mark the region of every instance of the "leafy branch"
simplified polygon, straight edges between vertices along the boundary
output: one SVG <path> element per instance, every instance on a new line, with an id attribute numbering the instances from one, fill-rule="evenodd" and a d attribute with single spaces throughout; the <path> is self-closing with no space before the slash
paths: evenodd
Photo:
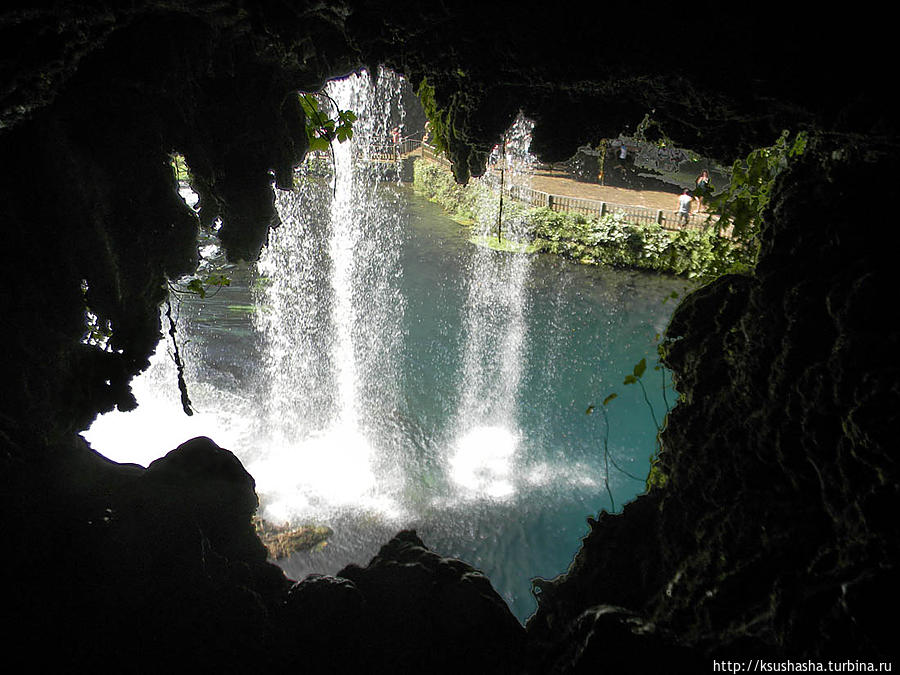
<path id="1" fill-rule="evenodd" d="M 615 502 L 609 484 L 609 468 L 610 462 L 618 470 L 636 481 L 643 482 L 644 480 L 621 468 L 610 455 L 608 446 L 610 425 L 608 417 L 607 408 L 608 404 L 613 400 L 618 397 L 618 394 L 612 393 L 605 398 L 602 402 L 600 410 L 603 415 L 604 421 L 604 429 L 603 442 L 605 473 L 604 481 L 606 489 L 610 499 L 612 511 L 615 511 Z M 585 414 L 592 414 L 596 408 L 593 404 L 588 406 Z"/>
<path id="2" fill-rule="evenodd" d="M 708 209 L 711 214 L 719 216 L 717 227 L 721 230 L 731 225 L 733 238 L 753 248 L 755 257 L 755 246 L 764 210 L 768 206 L 775 179 L 789 164 L 794 159 L 803 153 L 808 143 L 808 135 L 804 132 L 798 132 L 792 138 L 789 131 L 784 130 L 772 146 L 753 150 L 744 160 L 736 160 L 732 167 L 730 184 L 721 192 L 707 199 Z"/>
<path id="3" fill-rule="evenodd" d="M 183 155 L 179 153 L 173 153 L 171 156 L 170 161 L 176 180 L 180 182 L 190 182 L 192 177 L 190 170 Z"/>
<path id="4" fill-rule="evenodd" d="M 193 415 L 192 403 L 189 397 L 185 376 L 184 377 L 185 364 L 179 350 L 176 338 L 176 323 L 172 313 L 171 301 L 168 297 L 166 300 L 166 315 L 169 325 L 169 334 L 172 340 L 173 348 L 173 353 L 172 357 L 176 365 L 177 373 L 177 381 L 181 397 L 182 408 L 186 415 L 191 416 Z"/>
<path id="5" fill-rule="evenodd" d="M 177 323 L 173 315 L 171 299 L 175 297 L 178 301 L 182 295 L 195 295 L 203 299 L 215 297 L 223 288 L 230 285 L 230 278 L 226 275 L 219 273 L 210 273 L 201 276 L 195 277 L 184 283 L 176 283 L 168 282 L 169 295 L 166 299 L 166 316 L 169 326 L 168 333 L 172 342 L 172 358 L 176 365 L 177 375 L 177 382 L 181 397 L 182 408 L 186 415 L 190 416 L 194 413 L 188 391 L 186 380 L 184 373 L 186 365 L 177 342 Z M 211 294 L 209 289 L 216 289 Z"/>
<path id="6" fill-rule="evenodd" d="M 81 287 L 82 300 L 85 314 L 85 331 L 82 336 L 81 342 L 105 351 L 110 348 L 110 340 L 113 332 L 111 320 L 107 318 L 102 319 L 92 311 L 89 304 L 88 291 L 88 284 L 86 280 L 82 280 Z"/>
<path id="7" fill-rule="evenodd" d="M 336 139 L 341 144 L 353 137 L 353 124 L 358 118 L 352 110 L 343 110 L 328 93 L 323 90 L 317 93 L 300 93 L 300 103 L 306 117 L 305 130 L 310 152 L 330 150 L 333 165 L 335 162 L 333 143 Z M 320 98 L 330 102 L 336 112 L 336 118 L 333 118 L 320 107 Z M 333 185 L 333 193 L 336 193 L 336 175 Z"/>
<path id="8" fill-rule="evenodd" d="M 353 134 L 353 123 L 358 119 L 354 111 L 341 109 L 330 95 L 323 91 L 316 93 L 306 93 L 300 94 L 300 103 L 306 117 L 305 131 L 310 151 L 322 151 L 329 150 L 333 141 L 344 142 L 352 138 Z M 336 111 L 336 118 L 332 118 L 329 114 L 322 110 L 319 105 L 320 97 L 331 103 Z"/>
<path id="9" fill-rule="evenodd" d="M 648 406 L 655 426 L 658 430 L 661 428 L 659 423 L 656 418 L 655 411 L 650 401 L 645 387 L 641 379 L 646 369 L 646 358 L 642 358 L 633 368 L 633 372 L 625 377 L 623 384 L 628 385 L 637 383 L 640 387 L 642 391 L 644 399 Z"/>
<path id="10" fill-rule="evenodd" d="M 659 455 L 661 451 L 660 438 L 662 427 L 656 417 L 655 410 L 649 399 L 646 387 L 641 379 L 646 371 L 646 359 L 642 358 L 634 367 L 632 373 L 624 378 L 624 385 L 636 384 L 640 386 L 644 399 L 650 411 L 651 417 L 657 430 L 656 439 L 656 449 L 650 458 L 650 470 L 646 480 L 646 486 L 648 490 L 654 486 L 662 487 L 667 479 L 658 467 Z M 662 390 L 667 414 L 669 410 L 669 405 L 666 396 L 666 390 L 665 377 L 661 366 L 658 362 L 653 369 L 663 373 Z"/>
<path id="11" fill-rule="evenodd" d="M 187 283 L 183 283 L 175 284 L 169 283 L 169 290 L 177 296 L 184 294 L 196 295 L 203 299 L 215 297 L 221 290 L 224 287 L 230 286 L 230 278 L 226 275 L 218 273 L 210 273 L 191 278 Z M 209 289 L 215 289 L 211 294 Z"/>
<path id="12" fill-rule="evenodd" d="M 620 467 L 609 453 L 609 434 L 610 424 L 607 410 L 609 403 L 618 397 L 618 393 L 611 393 L 603 400 L 599 409 L 603 415 L 604 423 L 603 439 L 602 439 L 605 470 L 604 483 L 611 502 L 612 510 L 615 511 L 615 502 L 609 484 L 609 465 L 612 464 L 615 469 L 635 480 L 644 483 L 647 489 L 655 485 L 661 486 L 665 484 L 666 478 L 657 467 L 660 449 L 659 433 L 662 429 L 642 379 L 647 369 L 647 363 L 646 358 L 642 358 L 633 368 L 632 372 L 625 377 L 623 383 L 625 385 L 638 384 L 642 391 L 644 399 L 650 411 L 652 419 L 657 430 L 656 442 L 657 447 L 650 459 L 651 467 L 647 478 L 642 478 L 634 475 Z M 667 413 L 670 409 L 666 393 L 666 386 L 665 375 L 661 365 L 657 363 L 653 369 L 662 373 L 662 391 Z M 597 407 L 591 403 L 586 410 L 586 414 L 593 414 Z"/>
<path id="13" fill-rule="evenodd" d="M 449 140 L 451 133 L 451 126 L 448 112 L 438 106 L 435 96 L 435 88 L 423 77 L 417 91 L 417 95 L 422 105 L 427 119 L 430 123 L 432 140 L 438 154 L 447 154 L 449 150 Z"/>

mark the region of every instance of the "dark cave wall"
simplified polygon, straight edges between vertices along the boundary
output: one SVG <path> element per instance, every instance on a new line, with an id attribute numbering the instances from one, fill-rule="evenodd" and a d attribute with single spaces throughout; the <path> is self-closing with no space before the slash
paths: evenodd
<path id="1" fill-rule="evenodd" d="M 660 466 L 669 482 L 626 507 L 622 517 L 600 516 L 567 578 L 544 586 L 538 612 L 528 626 L 539 637 L 574 621 L 585 606 L 613 603 L 641 613 L 658 628 L 721 658 L 816 658 L 889 660 L 895 649 L 889 629 L 874 617 L 897 600 L 898 525 L 886 515 L 896 509 L 898 485 L 891 436 L 900 410 L 898 370 L 892 360 L 899 338 L 882 313 L 890 303 L 887 254 L 872 242 L 881 202 L 856 198 L 857 194 L 889 194 L 892 152 L 829 155 L 816 148 L 780 177 L 769 211 L 758 269 L 754 276 L 727 276 L 692 294 L 679 306 L 666 332 L 664 361 L 673 371 L 681 398 L 666 422 Z M 638 562 L 623 569 L 623 558 Z"/>
<path id="2" fill-rule="evenodd" d="M 775 24 L 800 21 L 804 29 L 772 44 L 773 25 L 761 5 L 748 15 L 736 8 L 701 7 L 703 40 L 665 39 L 669 6 L 649 4 L 638 15 L 628 6 L 608 2 L 586 14 L 552 8 L 517 10 L 510 4 L 334 3 L 156 3 L 80 8 L 61 3 L 9 8 L 0 14 L 1 148 L 4 171 L 0 209 L 12 254 L 0 272 L 14 347 L 6 369 L 16 396 L 4 398 L 3 413 L 13 426 L 33 419 L 44 436 L 84 428 L 97 411 L 133 406 L 127 380 L 144 367 L 159 334 L 157 307 L 165 296 L 165 283 L 196 266 L 195 217 L 178 200 L 167 161 L 174 150 L 185 154 L 201 197 L 200 221 L 207 226 L 222 217 L 220 236 L 232 258 L 254 259 L 276 219 L 270 184 L 285 186 L 304 151 L 303 116 L 293 92 L 319 89 L 327 78 L 381 63 L 405 73 L 414 87 L 426 76 L 448 121 L 450 151 L 459 180 L 482 173 L 486 156 L 520 109 L 537 121 L 533 148 L 546 160 L 569 158 L 577 146 L 632 129 L 648 112 L 678 144 L 727 161 L 774 140 L 783 127 L 825 129 L 854 146 L 862 134 L 895 135 L 896 122 L 870 67 L 880 25 L 871 26 L 859 46 L 842 37 L 841 57 L 820 45 L 842 35 L 840 21 L 826 16 L 790 16 L 780 7 Z M 84 306 L 112 325 L 111 349 L 103 353 L 80 345 Z M 853 84 L 835 97 L 831 84 L 850 72 Z M 615 29 L 616 40 L 596 39 Z"/>
<path id="3" fill-rule="evenodd" d="M 737 638 L 743 637 L 731 605 L 747 607 L 744 624 L 773 637 L 775 647 L 846 657 L 863 653 L 884 655 L 893 649 L 883 628 L 870 621 L 881 605 L 896 601 L 897 525 L 884 517 L 898 493 L 890 430 L 898 428 L 898 371 L 891 358 L 898 346 L 898 332 L 887 325 L 882 309 L 890 303 L 886 248 L 872 245 L 881 199 L 857 199 L 859 194 L 890 195 L 892 151 L 870 147 L 866 152 L 812 153 L 780 178 L 779 189 L 769 211 L 759 265 L 752 281 L 723 279 L 704 301 L 717 304 L 715 332 L 705 336 L 697 330 L 701 302 L 682 308 L 668 330 L 668 361 L 690 397 L 671 420 L 664 440 L 677 448 L 691 447 L 664 463 L 677 489 L 663 495 L 661 532 L 674 558 L 688 558 L 672 514 L 690 509 L 690 494 L 703 495 L 709 512 L 693 506 L 694 538 L 721 554 L 697 569 L 705 579 L 676 602 L 662 603 L 656 615 L 687 624 L 686 614 L 703 617 L 692 626 L 700 635 L 727 618 Z M 699 456 L 704 471 L 695 471 L 689 464 Z"/>
<path id="4" fill-rule="evenodd" d="M 611 669 L 633 653 L 672 672 L 695 669 L 697 656 L 892 656 L 891 632 L 878 613 L 896 602 L 896 505 L 897 330 L 884 324 L 893 235 L 877 195 L 891 195 L 891 164 L 897 148 L 896 117 L 877 81 L 878 48 L 890 23 L 874 21 L 864 35 L 847 37 L 836 14 L 790 15 L 785 8 L 699 5 L 673 22 L 671 6 L 603 4 L 585 15 L 553 9 L 511 12 L 508 4 L 428 3 L 159 3 L 14 6 L 0 12 L 0 221 L 4 231 L 2 397 L 0 404 L 1 521 L 10 552 L 1 567 L 29 645 L 66 625 L 60 655 L 89 661 L 109 649 L 115 660 L 151 655 L 157 664 L 298 666 L 326 671 L 338 644 L 358 645 L 350 661 L 376 653 L 375 671 L 392 667 L 391 631 L 416 636 L 398 646 L 399 654 L 445 669 L 483 657 L 539 672 Z M 253 507 L 252 480 L 213 444 L 178 453 L 163 472 L 113 465 L 97 457 L 75 436 L 99 411 L 133 405 L 127 382 L 145 366 L 160 334 L 159 307 L 171 279 L 196 267 L 196 229 L 222 216 L 221 236 L 232 258 L 254 258 L 275 220 L 270 184 L 285 186 L 306 148 L 295 90 L 317 90 L 327 78 L 381 63 L 431 83 L 450 123 L 450 150 L 460 179 L 481 173 L 486 154 L 521 108 L 536 121 L 534 148 L 547 160 L 567 158 L 579 146 L 632 128 L 649 111 L 678 144 L 727 161 L 772 142 L 783 128 L 809 129 L 817 140 L 799 165 L 782 175 L 766 220 L 761 261 L 756 275 L 726 277 L 686 298 L 668 329 L 666 357 L 682 397 L 666 424 L 661 465 L 670 482 L 627 506 L 622 515 L 599 514 L 567 578 L 540 585 L 540 608 L 523 636 L 476 573 L 433 555 L 411 534 L 396 538 L 366 570 L 348 570 L 349 579 L 316 579 L 295 590 L 262 556 L 247 522 Z M 203 206 L 195 215 L 179 200 L 168 160 L 174 150 L 187 156 Z M 82 345 L 87 307 L 113 328 L 109 351 Z M 201 486 L 222 475 L 236 510 L 212 519 L 219 506 Z M 434 614 L 471 612 L 476 625 L 453 631 Z M 118 621 L 128 614 L 152 637 L 138 638 Z M 65 586 L 52 583 L 60 568 L 78 570 Z M 97 644 L 101 630 L 111 630 L 113 648 Z"/>
<path id="5" fill-rule="evenodd" d="M 151 12 L 140 18 L 124 16 L 95 49 L 82 55 L 49 104 L 0 137 L 5 174 L 0 191 L 8 258 L 1 272 L 13 354 L 30 354 L 29 359 L 9 358 L 6 380 L 18 395 L 3 400 L 5 418 L 50 438 L 85 428 L 96 414 L 116 406 L 125 411 L 134 405 L 127 382 L 146 366 L 160 336 L 158 307 L 167 295 L 167 282 L 197 268 L 197 225 L 211 226 L 218 216 L 224 220 L 219 235 L 232 258 L 255 259 L 270 226 L 278 225 L 271 185 L 290 186 L 293 168 L 306 152 L 303 112 L 293 91 L 320 88 L 328 72 L 347 72 L 356 62 L 343 41 L 344 56 L 333 58 L 334 37 L 327 14 L 306 17 L 305 26 L 315 36 L 294 46 L 299 54 L 283 45 L 263 43 L 252 32 L 252 22 L 233 15 L 194 18 L 182 12 Z M 169 162 L 172 152 L 184 153 L 192 172 L 194 188 L 202 197 L 198 216 L 181 201 Z M 112 329 L 107 350 L 81 344 L 87 308 Z"/>

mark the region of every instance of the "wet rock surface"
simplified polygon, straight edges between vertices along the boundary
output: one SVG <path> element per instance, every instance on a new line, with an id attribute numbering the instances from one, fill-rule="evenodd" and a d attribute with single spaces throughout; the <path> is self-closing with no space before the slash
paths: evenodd
<path id="1" fill-rule="evenodd" d="M 389 541 L 365 567 L 350 565 L 333 576 L 312 575 L 293 586 L 284 607 L 290 644 L 299 641 L 298 660 L 315 672 L 396 672 L 412 665 L 424 672 L 455 673 L 463 672 L 522 673 L 527 663 L 526 633 L 484 575 L 462 561 L 442 557 L 428 549 L 413 531 L 402 531 Z M 308 658 L 309 652 L 324 654 L 319 663 Z M 304 640 L 315 646 L 311 650 L 302 647 Z"/>
<path id="2" fill-rule="evenodd" d="M 304 551 L 317 550 L 327 544 L 327 540 L 333 533 L 330 527 L 319 525 L 309 525 L 291 526 L 290 524 L 276 525 L 257 517 L 253 521 L 255 530 L 260 539 L 267 549 L 271 558 L 278 560 L 286 558 L 298 551 Z"/>
<path id="3" fill-rule="evenodd" d="M 866 182 L 887 189 L 887 164 L 848 161 L 828 163 L 829 182 L 822 185 L 822 165 L 809 156 L 782 178 L 756 275 L 724 277 L 684 299 L 667 329 L 665 361 L 673 370 L 682 399 L 669 416 L 663 436 L 662 470 L 670 478 L 666 485 L 628 505 L 621 516 L 600 515 L 567 577 L 546 584 L 528 630 L 537 638 L 558 634 L 558 625 L 571 625 L 577 608 L 608 601 L 621 604 L 677 635 L 678 642 L 717 656 L 889 660 L 895 648 L 883 629 L 871 621 L 879 601 L 890 605 L 897 600 L 897 527 L 884 510 L 897 496 L 895 465 L 881 435 L 896 425 L 897 371 L 890 363 L 898 338 L 879 315 L 887 301 L 882 252 L 871 246 L 871 234 L 859 225 L 876 219 L 874 201 L 850 212 L 840 205 Z M 865 588 L 882 589 L 877 601 Z"/>

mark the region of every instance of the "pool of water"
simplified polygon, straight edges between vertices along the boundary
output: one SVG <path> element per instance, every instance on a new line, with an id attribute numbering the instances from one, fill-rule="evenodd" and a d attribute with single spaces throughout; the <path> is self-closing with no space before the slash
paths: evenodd
<path id="1" fill-rule="evenodd" d="M 491 293 L 473 293 L 476 284 L 507 284 L 506 277 L 472 278 L 485 265 L 509 265 L 513 254 L 485 251 L 468 242 L 469 232 L 405 187 L 384 184 L 378 191 L 396 223 L 391 273 L 352 281 L 356 290 L 350 301 L 361 305 L 351 337 L 358 344 L 380 340 L 371 355 L 354 363 L 358 386 L 353 424 L 331 413 L 339 388 L 335 329 L 327 327 L 326 308 L 336 292 L 307 271 L 286 265 L 287 273 L 318 292 L 295 291 L 297 324 L 278 349 L 303 356 L 303 371 L 286 375 L 284 361 L 273 361 L 270 279 L 255 268 L 228 266 L 233 282 L 210 297 L 183 296 L 178 313 L 179 337 L 188 365 L 188 384 L 197 414 L 189 418 L 181 411 L 169 346 L 162 342 L 151 368 L 134 381 L 138 410 L 104 415 L 84 434 L 93 447 L 114 460 L 147 464 L 190 437 L 204 434 L 235 453 L 255 477 L 264 515 L 276 522 L 328 524 L 335 532 L 324 549 L 296 554 L 279 563 L 292 579 L 314 572 L 333 573 L 349 562 L 365 564 L 398 529 L 413 528 L 436 553 L 460 558 L 486 573 L 517 617 L 524 620 L 537 606 L 529 588 L 532 577 L 553 577 L 566 570 L 587 531 L 586 517 L 602 509 L 617 510 L 643 490 L 657 430 L 640 387 L 622 382 L 641 358 L 649 363 L 643 382 L 658 421 L 674 400 L 665 371 L 655 371 L 657 341 L 675 305 L 668 295 L 686 290 L 684 280 L 577 265 L 553 256 L 532 256 L 516 296 L 517 346 L 511 352 L 501 327 L 485 331 L 473 348 L 479 312 L 493 313 Z M 516 376 L 512 389 L 481 388 L 469 373 L 479 371 L 482 380 L 502 379 L 512 369 Z M 619 395 L 607 406 L 609 464 L 604 456 L 604 419 L 597 409 L 611 392 Z M 313 269 L 328 270 L 328 257 L 321 247 L 313 250 Z M 221 261 L 212 242 L 206 252 L 214 264 Z M 507 400 L 502 408 L 478 398 Z M 501 313 L 501 325 L 514 320 Z"/>

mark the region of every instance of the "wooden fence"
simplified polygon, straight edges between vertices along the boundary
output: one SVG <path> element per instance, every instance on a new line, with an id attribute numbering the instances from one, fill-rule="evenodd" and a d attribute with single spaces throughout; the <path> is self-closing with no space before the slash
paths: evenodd
<path id="1" fill-rule="evenodd" d="M 521 186 L 504 186 L 504 193 L 517 200 L 533 206 L 549 208 L 554 211 L 566 211 L 596 217 L 602 217 L 608 214 L 622 214 L 629 223 L 645 225 L 656 224 L 667 230 L 695 229 L 702 230 L 718 220 L 718 216 L 694 213 L 689 214 L 686 225 L 681 217 L 672 210 L 660 209 L 601 201 L 548 193 Z M 417 155 L 449 168 L 452 164 L 446 157 L 438 153 L 436 148 L 416 139 L 405 139 L 400 145 L 400 151 L 404 156 Z"/>
<path id="2" fill-rule="evenodd" d="M 686 224 L 673 210 L 661 209 L 594 200 L 569 196 L 552 194 L 520 186 L 511 186 L 504 189 L 504 193 L 519 201 L 538 207 L 546 207 L 554 211 L 566 211 L 594 217 L 601 217 L 611 214 L 621 214 L 629 223 L 645 225 L 657 224 L 668 230 L 694 229 L 704 230 L 710 223 L 708 214 L 690 213 Z M 716 221 L 718 217 L 712 216 L 712 222 Z"/>

